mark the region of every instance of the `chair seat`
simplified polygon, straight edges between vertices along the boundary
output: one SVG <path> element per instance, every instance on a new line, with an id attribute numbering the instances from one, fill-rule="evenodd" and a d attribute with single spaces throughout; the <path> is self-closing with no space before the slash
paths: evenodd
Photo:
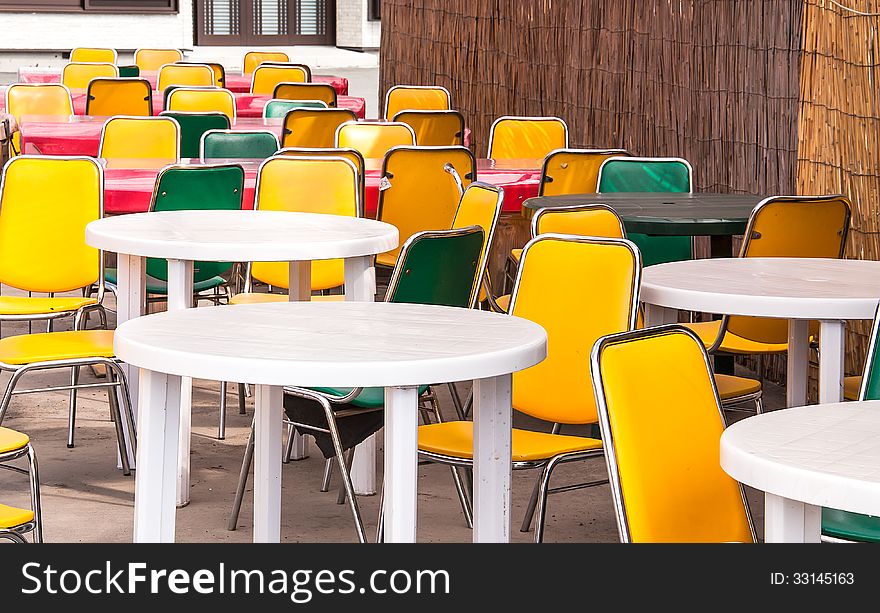
<path id="1" fill-rule="evenodd" d="M 16 335 L 0 339 L 0 362 L 13 365 L 20 365 L 38 362 L 96 357 L 114 357 L 113 341 L 114 335 L 113 330 L 85 330 Z"/>
<path id="2" fill-rule="evenodd" d="M 720 399 L 723 401 L 754 394 L 762 391 L 762 385 L 760 381 L 748 378 L 722 374 L 715 374 L 714 376 Z"/>
<path id="3" fill-rule="evenodd" d="M 0 427 L 0 454 L 21 450 L 28 445 L 29 441 L 28 435 L 17 431 L 2 427 Z"/>
<path id="4" fill-rule="evenodd" d="M 193 283 L 193 293 L 197 293 L 224 285 L 227 281 L 218 275 L 201 281 Z M 146 278 L 146 289 L 148 293 L 155 294 L 166 295 L 168 285 L 166 281 L 147 275 Z M 117 270 L 112 268 L 105 269 L 105 281 L 110 285 L 117 286 Z"/>
<path id="5" fill-rule="evenodd" d="M 496 298 L 495 301 L 499 308 L 501 308 L 504 312 L 508 312 L 510 304 L 511 298 L 511 294 L 506 294 Z"/>
<path id="6" fill-rule="evenodd" d="M 519 248 L 517 249 L 511 249 L 510 254 L 510 258 L 517 263 L 520 262 L 523 249 Z"/>
<path id="7" fill-rule="evenodd" d="M 857 376 L 848 376 L 844 378 L 844 399 L 853 401 L 858 400 L 862 380 L 861 376 L 855 375 Z"/>
<path id="8" fill-rule="evenodd" d="M 32 315 L 73 312 L 85 306 L 98 303 L 97 299 L 92 297 L 51 297 L 5 296 L 0 296 L 0 315 Z"/>
<path id="9" fill-rule="evenodd" d="M 377 255 L 374 263 L 378 266 L 383 266 L 392 268 L 396 265 L 397 257 L 397 253 L 386 252 Z"/>
<path id="10" fill-rule="evenodd" d="M 34 513 L 30 510 L 0 504 L 0 529 L 11 529 L 22 525 L 34 520 Z"/>
<path id="11" fill-rule="evenodd" d="M 519 462 L 547 460 L 562 453 L 596 450 L 602 450 L 602 440 L 578 436 L 558 435 L 514 428 L 512 432 L 512 461 Z M 451 421 L 438 424 L 423 425 L 419 427 L 418 442 L 419 450 L 446 456 L 473 460 L 473 421 Z"/>
<path id="12" fill-rule="evenodd" d="M 718 351 L 726 353 L 739 354 L 773 354 L 787 351 L 787 343 L 764 343 L 750 340 L 727 332 Z M 706 322 L 685 323 L 684 325 L 696 333 L 707 348 L 714 344 L 720 330 L 721 320 Z"/>
<path id="13" fill-rule="evenodd" d="M 384 406 L 384 387 L 368 387 L 363 389 L 355 399 L 350 402 L 351 405 L 362 408 L 380 408 Z M 353 388 L 312 388 L 314 390 L 338 397 L 342 397 L 350 393 Z M 423 385 L 418 388 L 419 395 L 423 394 L 427 389 L 428 385 Z"/>
<path id="14" fill-rule="evenodd" d="M 244 292 L 231 297 L 228 304 L 253 304 L 283 302 L 287 302 L 289 297 L 285 294 L 265 293 L 257 292 Z M 321 302 L 332 301 L 344 301 L 344 295 L 332 295 L 320 296 L 316 295 L 311 297 L 311 301 Z"/>
<path id="15" fill-rule="evenodd" d="M 841 539 L 865 542 L 880 542 L 880 517 L 871 516 L 827 508 L 822 508 L 822 534 Z"/>

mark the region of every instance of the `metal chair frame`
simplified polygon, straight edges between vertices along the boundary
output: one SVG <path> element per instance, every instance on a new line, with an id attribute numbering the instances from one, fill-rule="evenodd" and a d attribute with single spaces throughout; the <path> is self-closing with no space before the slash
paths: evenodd
<path id="1" fill-rule="evenodd" d="M 17 526 L 0 530 L 0 539 L 5 539 L 20 543 L 27 543 L 22 534 L 33 531 L 33 538 L 35 543 L 43 543 L 39 472 L 37 460 L 31 442 L 18 449 L 0 454 L 0 469 L 7 470 L 28 476 L 30 484 L 31 503 L 34 516 L 33 520 Z M 27 458 L 28 470 L 7 463 L 23 457 Z"/>

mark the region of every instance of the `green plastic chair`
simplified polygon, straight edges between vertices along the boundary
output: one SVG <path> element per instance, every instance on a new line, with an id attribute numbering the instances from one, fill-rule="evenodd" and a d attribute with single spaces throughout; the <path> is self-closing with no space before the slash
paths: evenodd
<path id="1" fill-rule="evenodd" d="M 139 67 L 135 65 L 127 65 L 125 66 L 118 66 L 119 78 L 129 77 L 139 77 L 140 75 Z"/>
<path id="2" fill-rule="evenodd" d="M 316 100 L 297 100 L 275 99 L 271 99 L 264 105 L 263 118 L 281 118 L 285 117 L 288 111 L 298 108 L 329 108 L 325 102 Z"/>
<path id="3" fill-rule="evenodd" d="M 438 305 L 469 308 L 476 290 L 483 246 L 483 230 L 478 225 L 465 228 L 439 231 L 425 231 L 414 234 L 404 244 L 390 279 L 385 298 L 386 302 Z M 315 436 L 316 443 L 327 460 L 335 459 L 338 467 L 351 465 L 343 455 L 381 428 L 384 423 L 384 388 L 307 388 L 285 387 L 284 404 L 289 426 L 295 426 Z M 227 526 L 230 531 L 235 529 L 252 459 L 254 434 L 252 429 L 246 450 L 233 509 Z M 349 469 L 341 470 L 343 489 L 340 493 L 340 504 L 344 495 L 349 500 L 360 542 L 366 542 L 364 527 L 350 480 Z M 421 399 L 431 402 L 436 416 L 439 410 L 434 395 L 428 385 L 418 387 Z M 463 488 L 457 472 L 452 468 L 457 487 Z M 345 428 L 341 432 L 336 421 L 345 423 Z M 291 436 L 289 437 L 286 458 L 289 458 Z"/>
<path id="4" fill-rule="evenodd" d="M 159 173 L 155 184 L 150 207 L 150 211 L 213 210 L 241 210 L 245 171 L 239 164 L 206 166 L 168 166 Z M 228 262 L 194 262 L 193 294 L 225 286 L 226 281 L 221 275 L 230 270 L 233 264 Z M 146 284 L 148 294 L 167 296 L 167 263 L 166 259 L 146 258 Z M 104 274 L 108 285 L 115 286 L 117 282 L 117 270 L 109 267 Z"/>
<path id="5" fill-rule="evenodd" d="M 264 159 L 275 155 L 279 148 L 278 137 L 272 132 L 264 130 L 241 131 L 231 130 L 208 130 L 201 136 L 200 151 L 200 158 L 203 163 L 209 159 Z"/>
<path id="6" fill-rule="evenodd" d="M 692 168 L 686 160 L 679 158 L 647 158 L 614 156 L 604 161 L 599 170 L 597 193 L 633 192 L 690 193 L 692 189 Z M 627 238 L 636 244 L 642 253 L 644 266 L 667 262 L 687 260 L 692 258 L 691 236 L 657 236 L 634 233 L 627 233 Z"/>
<path id="7" fill-rule="evenodd" d="M 172 117 L 179 123 L 181 131 L 180 148 L 180 158 L 199 158 L 202 134 L 210 130 L 228 130 L 230 126 L 230 120 L 224 113 L 214 112 L 203 112 L 163 111 L 159 114 Z"/>
<path id="8" fill-rule="evenodd" d="M 880 543 L 880 517 L 867 515 L 827 508 L 822 508 L 822 535 L 830 540 L 835 540 Z M 878 359 L 878 343 L 880 343 L 880 308 L 876 314 L 864 372 L 859 393 L 859 400 L 880 400 L 880 359 Z"/>

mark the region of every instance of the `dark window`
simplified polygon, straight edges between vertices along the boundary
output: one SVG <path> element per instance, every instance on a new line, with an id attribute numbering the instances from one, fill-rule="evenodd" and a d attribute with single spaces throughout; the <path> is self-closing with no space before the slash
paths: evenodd
<path id="1" fill-rule="evenodd" d="M 0 11 L 47 12 L 103 12 L 136 13 L 177 12 L 178 8 L 178 0 L 33 0 L 29 1 L 21 0 L 0 0 Z"/>
<path id="2" fill-rule="evenodd" d="M 381 0 L 368 0 L 368 20 L 381 20 Z"/>

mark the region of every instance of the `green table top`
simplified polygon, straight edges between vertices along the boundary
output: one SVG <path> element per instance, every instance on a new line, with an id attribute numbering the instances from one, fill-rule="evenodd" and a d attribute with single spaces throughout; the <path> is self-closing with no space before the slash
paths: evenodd
<path id="1" fill-rule="evenodd" d="M 523 213 L 529 216 L 538 209 L 602 203 L 612 207 L 622 219 L 627 232 L 655 235 L 678 236 L 702 236 L 739 235 L 744 232 L 750 213 L 758 203 L 767 197 L 762 195 L 701 193 L 654 193 L 640 192 L 626 193 L 582 194 L 530 198 L 523 203 Z"/>

